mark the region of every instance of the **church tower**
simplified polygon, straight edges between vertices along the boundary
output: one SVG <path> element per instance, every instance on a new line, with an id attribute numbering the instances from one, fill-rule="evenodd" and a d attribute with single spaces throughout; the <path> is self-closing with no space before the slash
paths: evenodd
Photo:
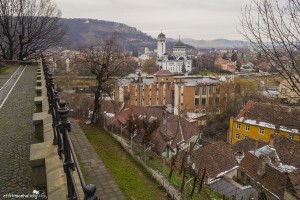
<path id="1" fill-rule="evenodd" d="M 157 40 L 157 59 L 161 58 L 164 54 L 165 52 L 166 54 L 166 38 L 165 34 L 163 34 L 162 32 L 158 35 Z"/>

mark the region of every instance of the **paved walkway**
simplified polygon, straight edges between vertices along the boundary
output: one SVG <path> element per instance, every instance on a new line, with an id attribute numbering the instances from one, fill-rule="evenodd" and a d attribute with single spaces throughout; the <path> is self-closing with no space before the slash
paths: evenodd
<path id="1" fill-rule="evenodd" d="M 126 199 L 123 193 L 115 182 L 109 171 L 108 171 L 92 146 L 89 142 L 84 133 L 80 127 L 77 121 L 71 119 L 71 134 L 70 134 L 73 145 L 75 149 L 76 154 L 80 157 L 81 162 L 83 165 L 87 173 L 87 175 L 91 183 L 95 184 L 97 188 L 97 192 L 98 196 L 101 200 L 124 200 Z"/>
<path id="2" fill-rule="evenodd" d="M 2 199 L 4 194 L 32 194 L 33 188 L 31 180 L 31 171 L 29 159 L 30 145 L 35 142 L 34 135 L 34 127 L 32 123 L 32 115 L 35 109 L 34 101 L 35 91 L 35 85 L 36 67 L 28 66 L 22 75 L 0 110 L 0 199 Z M 0 77 L 3 78 L 2 74 Z M 1 82 L 4 84 L 5 81 Z"/>

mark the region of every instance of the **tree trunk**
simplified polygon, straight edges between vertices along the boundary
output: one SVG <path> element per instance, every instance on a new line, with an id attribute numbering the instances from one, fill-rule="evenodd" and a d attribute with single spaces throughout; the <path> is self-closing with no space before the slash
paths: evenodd
<path id="1" fill-rule="evenodd" d="M 92 124 L 96 124 L 98 121 L 98 114 L 100 107 L 99 100 L 100 96 L 100 92 L 101 86 L 98 86 L 96 91 L 95 92 L 94 106 L 91 122 Z"/>
<path id="2" fill-rule="evenodd" d="M 199 188 L 198 193 L 200 193 L 202 189 L 203 185 L 206 172 L 206 166 L 203 171 L 203 174 L 201 179 Z"/>
<path id="3" fill-rule="evenodd" d="M 177 158 L 178 152 L 178 147 L 176 147 L 176 153 L 174 157 L 172 157 L 171 167 L 170 171 L 169 178 L 171 178 L 173 173 L 175 163 Z"/>
<path id="4" fill-rule="evenodd" d="M 180 190 L 181 193 L 183 193 L 184 189 L 187 176 L 186 175 L 186 171 L 184 168 L 183 173 L 183 178 Z"/>
<path id="5" fill-rule="evenodd" d="M 198 177 L 195 176 L 194 178 L 193 187 L 191 193 L 191 195 L 190 195 L 192 199 L 194 193 L 197 181 Z"/>
<path id="6" fill-rule="evenodd" d="M 187 154 L 187 152 L 184 152 L 184 154 L 182 160 L 179 174 L 181 174 L 183 172 L 185 161 Z"/>

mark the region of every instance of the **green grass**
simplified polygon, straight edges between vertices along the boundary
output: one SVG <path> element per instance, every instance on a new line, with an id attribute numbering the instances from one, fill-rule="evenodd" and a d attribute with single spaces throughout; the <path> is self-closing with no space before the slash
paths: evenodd
<path id="1" fill-rule="evenodd" d="M 168 180 L 173 186 L 179 190 L 180 190 L 182 182 L 183 176 L 182 178 L 182 173 L 180 176 L 177 170 L 174 170 L 171 179 L 169 178 L 170 168 L 167 164 L 163 165 L 161 161 L 156 158 L 152 158 L 154 159 L 149 159 L 148 158 L 147 163 L 151 168 L 161 172 Z M 206 186 L 204 185 L 200 193 L 198 193 L 199 184 L 199 180 L 196 185 L 195 192 L 194 190 L 193 200 L 200 200 L 213 199 L 220 200 L 222 199 L 222 195 L 212 191 Z M 185 199 L 189 199 L 192 190 L 193 180 L 191 180 L 187 185 L 186 183 L 185 188 L 184 193 Z M 191 179 L 193 177 L 189 176 L 188 175 L 187 181 Z"/>
<path id="2" fill-rule="evenodd" d="M 86 126 L 82 126 L 86 136 L 93 146 L 105 165 L 110 171 L 114 177 L 117 183 L 128 199 L 139 199 L 152 200 L 168 199 L 166 194 L 152 178 L 150 174 L 128 154 L 123 149 L 109 134 L 103 131 L 90 127 Z"/>
<path id="3" fill-rule="evenodd" d="M 4 73 L 8 68 L 7 66 L 0 66 L 0 74 Z"/>

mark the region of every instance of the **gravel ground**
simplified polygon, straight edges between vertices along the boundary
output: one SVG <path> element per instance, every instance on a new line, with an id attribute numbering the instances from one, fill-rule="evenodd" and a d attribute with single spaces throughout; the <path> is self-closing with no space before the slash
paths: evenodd
<path id="1" fill-rule="evenodd" d="M 31 171 L 29 159 L 30 148 L 30 144 L 35 142 L 34 139 L 34 127 L 32 123 L 32 115 L 35 109 L 34 102 L 35 91 L 36 71 L 36 67 L 28 66 L 21 77 L 2 108 L 0 110 L 0 199 L 2 199 L 3 195 L 8 193 L 15 194 L 32 194 L 33 188 L 31 184 Z"/>

